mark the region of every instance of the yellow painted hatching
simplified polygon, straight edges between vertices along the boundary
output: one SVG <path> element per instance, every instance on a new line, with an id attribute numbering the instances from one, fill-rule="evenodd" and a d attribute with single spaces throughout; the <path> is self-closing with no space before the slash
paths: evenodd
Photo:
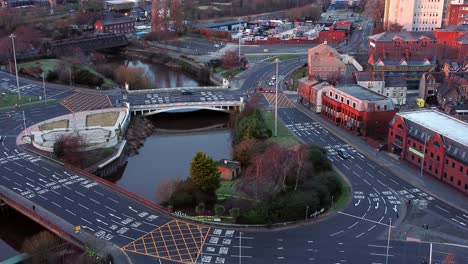
<path id="1" fill-rule="evenodd" d="M 210 227 L 199 225 L 177 220 L 173 220 L 150 232 L 122 247 L 122 250 L 135 253 L 178 262 L 181 263 L 196 263 L 202 249 L 204 243 L 210 231 Z"/>

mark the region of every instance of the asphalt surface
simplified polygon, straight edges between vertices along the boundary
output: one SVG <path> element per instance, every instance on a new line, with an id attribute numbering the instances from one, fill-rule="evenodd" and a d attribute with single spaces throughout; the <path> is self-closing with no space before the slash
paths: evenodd
<path id="1" fill-rule="evenodd" d="M 190 262 L 219 263 L 385 263 L 387 246 L 386 241 L 389 220 L 397 224 L 402 220 L 408 199 L 424 201 L 427 210 L 435 211 L 466 231 L 468 215 L 405 182 L 336 136 L 298 109 L 285 104 L 278 112 L 284 124 L 304 142 L 320 145 L 328 150 L 329 158 L 337 169 L 352 183 L 352 201 L 340 211 L 318 222 L 280 231 L 252 230 L 241 231 L 228 228 L 217 228 L 177 221 L 158 210 L 147 206 L 94 181 L 68 170 L 57 164 L 22 151 L 16 144 L 16 136 L 24 129 L 22 108 L 8 112 L 0 112 L 0 134 L 2 138 L 0 145 L 0 183 L 36 205 L 36 213 L 44 216 L 55 215 L 72 224 L 82 226 L 82 232 L 87 232 L 117 245 L 136 263 L 154 263 L 158 257 L 162 263 Z M 277 65 L 267 63 L 261 67 L 249 70 L 240 90 L 227 92 L 215 91 L 196 92 L 192 95 L 182 95 L 179 91 L 171 93 L 128 95 L 127 100 L 134 104 L 185 102 L 208 100 L 226 100 L 239 97 L 272 79 Z M 429 244 L 400 241 L 390 241 L 389 263 L 420 263 L 429 256 Z M 57 116 L 69 113 L 62 105 L 56 104 L 24 109 L 26 126 Z M 467 249 L 445 245 L 435 245 L 434 258 L 442 259 L 449 254 L 454 254 L 457 263 L 467 262 Z M 295 58 L 279 64 L 280 78 L 304 62 Z M 40 94 L 42 87 L 34 86 L 24 90 L 25 94 Z M 335 152 L 339 148 L 345 148 L 351 156 L 345 160 Z M 113 94 L 110 101 L 123 100 L 124 95 Z M 57 89 L 57 96 L 64 94 L 62 89 Z M 28 80 L 23 80 L 23 85 L 28 85 Z"/>

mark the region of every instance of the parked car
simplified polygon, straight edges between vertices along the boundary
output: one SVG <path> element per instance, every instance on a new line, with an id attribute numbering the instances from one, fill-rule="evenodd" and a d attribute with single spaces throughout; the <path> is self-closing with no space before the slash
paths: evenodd
<path id="1" fill-rule="evenodd" d="M 269 81 L 268 84 L 270 86 L 274 86 L 275 84 L 275 82 L 273 81 Z"/>
<path id="2" fill-rule="evenodd" d="M 181 94 L 184 95 L 192 95 L 195 93 L 192 91 L 182 90 Z"/>
<path id="3" fill-rule="evenodd" d="M 347 159 L 351 157 L 347 150 L 343 148 L 339 148 L 337 151 L 338 155 L 344 159 Z"/>

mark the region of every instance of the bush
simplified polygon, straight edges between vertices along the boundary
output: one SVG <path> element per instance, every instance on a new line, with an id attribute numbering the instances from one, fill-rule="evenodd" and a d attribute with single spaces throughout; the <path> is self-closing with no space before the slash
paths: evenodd
<path id="1" fill-rule="evenodd" d="M 271 223 L 271 219 L 269 218 L 268 209 L 264 204 L 258 204 L 253 208 L 251 209 L 246 211 L 245 213 L 240 215 L 237 222 L 241 224 L 260 224 Z"/>
<path id="2" fill-rule="evenodd" d="M 87 70 L 83 69 L 82 69 L 75 72 L 73 72 L 73 77 L 76 83 L 81 85 L 85 85 L 93 87 L 98 87 L 105 83 L 102 77 L 98 76 Z"/>
<path id="3" fill-rule="evenodd" d="M 175 188 L 174 192 L 170 196 L 170 197 L 167 201 L 162 203 L 164 205 L 172 205 L 175 209 L 188 208 L 193 208 L 201 203 L 206 204 L 212 204 L 217 200 L 214 194 L 204 192 L 198 188 L 190 178 L 179 182 Z"/>
<path id="4" fill-rule="evenodd" d="M 215 205 L 214 208 L 215 214 L 218 216 L 220 216 L 224 214 L 225 210 L 224 206 L 220 205 Z"/>
<path id="5" fill-rule="evenodd" d="M 53 70 L 54 71 L 50 71 L 47 73 L 46 80 L 49 82 L 53 82 L 58 80 L 59 76 L 57 71 Z"/>
<path id="6" fill-rule="evenodd" d="M 238 208 L 231 208 L 229 211 L 229 215 L 234 218 L 238 218 L 240 215 L 240 209 Z"/>
<path id="7" fill-rule="evenodd" d="M 150 84 L 149 80 L 146 76 L 143 68 L 130 68 L 123 66 L 119 66 L 118 68 L 113 71 L 114 79 L 121 85 L 125 85 L 123 84 L 128 83 L 131 90 L 146 89 L 150 88 Z"/>

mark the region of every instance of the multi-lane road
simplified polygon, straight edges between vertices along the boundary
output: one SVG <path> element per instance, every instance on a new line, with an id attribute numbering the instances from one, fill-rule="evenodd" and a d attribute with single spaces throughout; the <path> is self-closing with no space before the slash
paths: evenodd
<path id="1" fill-rule="evenodd" d="M 81 225 L 83 231 L 114 244 L 120 248 L 136 263 L 152 263 L 159 257 L 162 263 L 184 262 L 225 263 L 385 263 L 387 255 L 387 235 L 390 218 L 393 224 L 401 222 L 408 199 L 427 201 L 427 210 L 434 210 L 467 233 L 468 214 L 445 203 L 402 180 L 329 131 L 313 118 L 299 110 L 289 102 L 283 104 L 279 110 L 279 116 L 288 128 L 304 142 L 320 145 L 328 150 L 328 155 L 333 164 L 349 181 L 352 187 L 352 201 L 340 211 L 315 223 L 282 230 L 237 230 L 233 228 L 208 227 L 175 220 L 161 211 L 134 200 L 121 193 L 52 162 L 23 151 L 16 144 L 16 137 L 24 128 L 22 111 L 0 112 L 0 133 L 2 140 L 0 147 L 0 183 L 24 199 L 24 206 L 36 205 L 35 212 L 47 218 L 54 214 L 72 225 Z M 241 88 L 236 91 L 198 91 L 191 95 L 182 95 L 180 91 L 173 93 L 149 93 L 126 97 L 132 103 L 151 104 L 171 102 L 225 100 L 242 96 L 244 92 L 252 92 L 258 84 L 270 79 L 275 72 L 275 64 L 268 64 L 249 71 Z M 419 263 L 429 257 L 429 244 L 403 241 L 391 241 L 388 255 L 389 263 Z M 70 112 L 59 104 L 25 108 L 26 126 Z M 467 248 L 433 244 L 433 260 L 441 260 L 448 254 L 454 254 L 460 263 L 468 261 Z M 280 76 L 284 76 L 293 69 L 303 64 L 303 60 L 293 59 L 280 63 Z M 351 155 L 350 159 L 343 159 L 335 153 L 338 148 L 346 148 Z M 24 94 L 40 94 L 42 87 L 34 86 L 24 90 Z M 57 97 L 71 93 L 64 89 L 53 89 Z M 124 95 L 113 94 L 110 101 L 124 100 Z M 28 80 L 21 80 L 21 86 L 28 86 Z M 7 75 L 1 78 L 10 78 L 2 82 L 11 82 L 12 78 Z"/>

